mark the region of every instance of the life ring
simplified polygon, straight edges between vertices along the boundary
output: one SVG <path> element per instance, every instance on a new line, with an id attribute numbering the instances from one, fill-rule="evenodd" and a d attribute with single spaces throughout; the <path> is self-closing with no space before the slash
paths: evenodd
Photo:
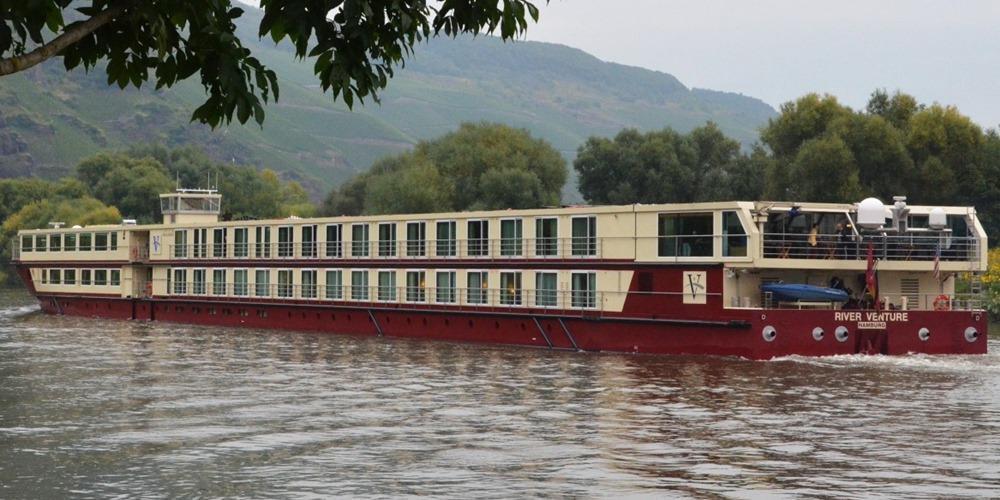
<path id="1" fill-rule="evenodd" d="M 933 302 L 933 306 L 935 311 L 945 311 L 950 310 L 950 296 L 942 294 L 936 297 Z"/>

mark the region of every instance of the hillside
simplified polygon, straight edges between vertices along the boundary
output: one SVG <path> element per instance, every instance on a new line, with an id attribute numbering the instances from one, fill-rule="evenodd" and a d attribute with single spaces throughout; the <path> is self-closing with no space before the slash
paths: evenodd
<path id="1" fill-rule="evenodd" d="M 280 75 L 281 101 L 268 107 L 264 127 L 233 125 L 214 131 L 188 121 L 191 112 L 204 96 L 197 82 L 187 82 L 165 91 L 108 88 L 103 71 L 65 73 L 59 60 L 51 61 L 25 73 L 0 79 L 0 177 L 25 176 L 56 177 L 67 173 L 78 160 L 97 151 L 142 142 L 160 142 L 173 146 L 196 143 L 217 159 L 274 168 L 290 179 L 300 179 L 316 196 L 369 165 L 380 156 L 405 150 L 417 141 L 454 130 L 461 121 L 495 121 L 529 129 L 534 135 L 547 139 L 569 158 L 589 135 L 613 135 L 624 127 L 651 129 L 669 126 L 684 132 L 712 119 L 729 135 L 747 144 L 756 140 L 756 129 L 775 113 L 761 101 L 736 94 L 688 88 L 669 74 L 604 62 L 580 50 L 558 45 L 532 42 L 504 43 L 492 37 L 437 39 L 418 47 L 415 57 L 396 73 L 379 106 L 371 101 L 351 111 L 319 91 L 309 62 L 295 61 L 287 47 L 255 39 L 258 12 L 249 10 L 239 24 L 243 38 L 257 56 Z"/>

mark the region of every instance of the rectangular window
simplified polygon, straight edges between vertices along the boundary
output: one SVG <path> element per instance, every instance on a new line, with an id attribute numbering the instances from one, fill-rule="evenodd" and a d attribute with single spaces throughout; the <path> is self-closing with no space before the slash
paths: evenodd
<path id="1" fill-rule="evenodd" d="M 227 228 L 217 228 L 213 230 L 212 255 L 215 258 L 223 258 L 227 257 Z"/>
<path id="2" fill-rule="evenodd" d="M 553 272 L 537 272 L 535 276 L 536 280 L 535 289 L 535 305 L 542 307 L 553 307 L 558 305 L 557 286 L 557 273 Z"/>
<path id="3" fill-rule="evenodd" d="M 739 218 L 738 213 L 734 211 L 724 211 L 722 214 L 723 246 L 723 256 L 736 256 L 743 257 L 747 256 L 747 246 L 748 246 L 746 233 Z"/>
<path id="4" fill-rule="evenodd" d="M 392 257 L 396 256 L 396 223 L 380 223 L 378 226 L 378 257 Z"/>
<path id="5" fill-rule="evenodd" d="M 468 251 L 468 255 L 472 257 L 485 256 L 489 256 L 489 229 L 488 220 L 470 220 L 467 224 L 468 232 L 467 239 Z"/>
<path id="6" fill-rule="evenodd" d="M 87 269 L 81 271 L 81 285 L 85 285 L 87 286 L 91 285 L 92 281 L 92 271 Z"/>
<path id="7" fill-rule="evenodd" d="M 294 256 L 293 227 L 289 226 L 282 226 L 278 228 L 278 258 L 289 258 Z"/>
<path id="8" fill-rule="evenodd" d="M 188 254 L 187 239 L 188 234 L 186 230 L 176 230 L 174 236 L 174 258 L 186 258 Z M 81 250 L 84 245 L 85 240 L 84 237 L 86 237 L 86 244 L 89 249 L 89 234 L 81 234 Z"/>
<path id="9" fill-rule="evenodd" d="M 504 305 L 520 305 L 522 302 L 522 281 L 520 272 L 500 272 L 500 303 Z"/>
<path id="10" fill-rule="evenodd" d="M 596 216 L 584 216 L 582 217 L 572 217 L 572 256 L 597 256 L 597 247 Z"/>
<path id="11" fill-rule="evenodd" d="M 226 277 L 227 269 L 214 269 L 212 275 L 212 295 L 226 295 L 227 286 Z"/>
<path id="12" fill-rule="evenodd" d="M 259 226 L 255 228 L 255 258 L 271 258 L 271 226 Z"/>
<path id="13" fill-rule="evenodd" d="M 501 240 L 500 244 L 501 256 L 519 256 L 523 254 L 522 249 L 522 234 L 523 224 L 521 219 L 503 219 L 501 222 L 500 236 Z"/>
<path id="14" fill-rule="evenodd" d="M 44 235 L 35 235 L 35 247 L 36 251 L 41 252 L 46 251 L 47 245 L 47 237 Z"/>
<path id="15" fill-rule="evenodd" d="M 248 237 L 248 228 L 234 228 L 234 239 L 233 256 L 236 258 L 245 258 L 249 256 Z"/>
<path id="16" fill-rule="evenodd" d="M 326 225 L 326 241 L 325 256 L 329 258 L 341 258 L 343 254 L 342 243 L 342 226 L 339 224 Z"/>
<path id="17" fill-rule="evenodd" d="M 292 298 L 294 294 L 293 270 L 277 270 L 277 296 L 283 298 Z"/>
<path id="18" fill-rule="evenodd" d="M 198 295 L 202 295 L 206 293 L 206 277 L 207 273 L 205 269 L 196 269 L 192 271 L 192 294 Z"/>
<path id="19" fill-rule="evenodd" d="M 396 271 L 378 271 L 378 290 L 377 292 L 379 301 L 391 302 L 396 300 Z"/>
<path id="20" fill-rule="evenodd" d="M 485 271 L 469 271 L 467 274 L 467 294 L 466 299 L 469 304 L 486 304 L 488 301 L 488 273 Z"/>
<path id="21" fill-rule="evenodd" d="M 110 250 L 112 251 L 116 251 L 118 247 L 118 234 L 117 232 L 114 232 L 110 233 Z"/>
<path id="22" fill-rule="evenodd" d="M 312 299 L 317 297 L 317 270 L 301 270 L 301 298 Z"/>
<path id="23" fill-rule="evenodd" d="M 28 252 L 32 251 L 33 247 L 33 242 L 34 238 L 29 235 L 22 235 L 21 240 L 21 252 Z"/>
<path id="24" fill-rule="evenodd" d="M 575 308 L 596 308 L 596 273 L 592 272 L 573 272 L 571 282 L 571 305 Z"/>
<path id="25" fill-rule="evenodd" d="M 111 270 L 109 274 L 110 274 L 110 286 L 120 286 L 121 282 L 121 271 L 116 269 L 117 270 Z"/>
<path id="26" fill-rule="evenodd" d="M 95 233 L 94 248 L 95 251 L 108 251 L 108 233 Z"/>
<path id="27" fill-rule="evenodd" d="M 91 251 L 92 247 L 92 239 L 93 241 L 92 233 L 80 233 L 79 238 L 79 251 Z"/>
<path id="28" fill-rule="evenodd" d="M 660 214 L 658 224 L 658 256 L 663 257 L 713 257 L 713 213 L 682 213 L 680 214 Z"/>
<path id="29" fill-rule="evenodd" d="M 436 287 L 435 300 L 439 303 L 455 303 L 457 298 L 456 289 L 456 271 L 438 271 L 436 274 Z"/>
<path id="30" fill-rule="evenodd" d="M 61 271 L 58 269 L 49 269 L 49 283 L 52 284 L 57 285 L 61 283 Z"/>
<path id="31" fill-rule="evenodd" d="M 558 253 L 558 218 L 539 218 L 535 220 L 536 227 L 535 252 L 537 256 L 556 256 Z"/>
<path id="32" fill-rule="evenodd" d="M 352 270 L 351 295 L 352 300 L 361 301 L 367 301 L 369 298 L 368 270 Z"/>
<path id="33" fill-rule="evenodd" d="M 352 256 L 359 257 L 369 257 L 369 228 L 368 224 L 354 224 L 352 227 Z"/>
<path id="34" fill-rule="evenodd" d="M 456 221 L 441 221 L 436 223 L 436 255 L 440 257 L 449 257 L 456 256 L 457 252 L 457 246 Z"/>
<path id="35" fill-rule="evenodd" d="M 326 284 L 325 285 L 325 299 L 338 300 L 343 299 L 343 274 L 341 270 L 327 270 L 325 273 Z"/>
<path id="36" fill-rule="evenodd" d="M 49 251 L 53 252 L 57 252 L 61 251 L 61 234 L 50 234 L 49 237 Z"/>
<path id="37" fill-rule="evenodd" d="M 406 226 L 406 237 L 407 241 L 406 246 L 406 255 L 409 257 L 421 257 L 426 255 L 426 222 L 408 222 Z"/>
<path id="38" fill-rule="evenodd" d="M 98 286 L 106 286 L 108 283 L 108 270 L 95 270 L 94 275 L 94 284 Z"/>
<path id="39" fill-rule="evenodd" d="M 406 276 L 406 301 L 411 302 L 426 302 L 425 289 L 425 271 L 407 271 Z"/>
<path id="40" fill-rule="evenodd" d="M 270 271 L 259 269 L 255 271 L 255 282 L 254 286 L 255 290 L 255 296 L 262 297 L 266 297 L 270 296 Z"/>
<path id="41" fill-rule="evenodd" d="M 233 294 L 236 296 L 246 296 L 249 294 L 248 277 L 248 269 L 236 269 L 233 273 L 233 280 L 234 284 L 233 289 Z"/>
<path id="42" fill-rule="evenodd" d="M 185 269 L 173 269 L 173 294 L 186 294 L 187 290 L 187 274 Z M 95 285 L 100 285 L 99 278 L 101 271 L 95 271 Z"/>
<path id="43" fill-rule="evenodd" d="M 193 244 L 193 258 L 203 258 L 207 257 L 208 241 L 207 228 L 199 228 L 193 230 L 194 239 Z"/>
<path id="44" fill-rule="evenodd" d="M 64 284 L 69 285 L 76 285 L 76 270 L 70 269 L 66 269 L 63 274 L 63 280 Z"/>
<path id="45" fill-rule="evenodd" d="M 305 258 L 313 258 L 317 256 L 317 225 L 306 225 L 301 227 L 302 235 L 302 243 L 301 256 Z"/>
<path id="46" fill-rule="evenodd" d="M 64 235 L 64 240 L 63 245 L 64 251 L 77 251 L 77 233 L 69 233 Z"/>

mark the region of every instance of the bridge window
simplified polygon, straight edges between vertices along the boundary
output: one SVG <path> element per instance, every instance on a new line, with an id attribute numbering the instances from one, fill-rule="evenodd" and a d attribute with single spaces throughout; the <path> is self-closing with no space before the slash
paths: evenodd
<path id="1" fill-rule="evenodd" d="M 663 257 L 713 257 L 713 213 L 679 213 L 677 214 L 660 214 L 658 228 L 658 256 Z"/>
<path id="2" fill-rule="evenodd" d="M 28 252 L 32 251 L 33 245 L 33 237 L 29 235 L 23 235 L 21 238 L 21 252 Z"/>
<path id="3" fill-rule="evenodd" d="M 56 252 L 61 250 L 61 234 L 50 234 L 49 237 L 49 251 Z"/>
<path id="4" fill-rule="evenodd" d="M 81 233 L 79 237 L 79 251 L 91 251 L 92 247 L 92 233 Z"/>
<path id="5" fill-rule="evenodd" d="M 743 257 L 747 255 L 747 237 L 737 212 L 733 211 L 722 211 L 723 249 L 723 256 L 729 257 L 736 256 Z"/>
<path id="6" fill-rule="evenodd" d="M 36 251 L 40 252 L 44 252 L 47 247 L 47 237 L 44 235 L 35 235 L 35 247 Z"/>
<path id="7" fill-rule="evenodd" d="M 63 247 L 65 251 L 76 251 L 77 247 L 77 235 L 74 233 L 69 233 L 64 235 Z"/>

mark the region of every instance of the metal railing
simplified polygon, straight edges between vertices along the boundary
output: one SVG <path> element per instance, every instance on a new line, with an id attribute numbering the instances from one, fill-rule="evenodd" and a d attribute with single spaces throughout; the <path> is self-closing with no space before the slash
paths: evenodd
<path id="1" fill-rule="evenodd" d="M 942 310 L 982 311 L 985 304 L 986 297 L 984 293 L 954 293 L 948 294 L 936 293 L 928 294 L 893 294 L 880 296 L 880 311 L 919 311 Z M 761 309 L 800 309 L 807 308 L 814 309 L 873 310 L 872 305 L 862 309 L 849 304 L 843 306 L 839 303 L 833 302 L 806 302 L 780 301 L 769 292 L 762 293 Z"/>
<path id="2" fill-rule="evenodd" d="M 941 261 L 978 261 L 980 254 L 979 239 L 974 237 L 949 237 L 934 235 L 869 235 L 842 237 L 838 235 L 820 234 L 812 237 L 808 234 L 794 233 L 764 233 L 762 241 L 762 256 L 767 258 L 823 259 L 844 260 L 867 260 L 868 244 L 872 244 L 874 256 L 880 260 L 905 261 L 932 261 L 937 257 Z"/>

